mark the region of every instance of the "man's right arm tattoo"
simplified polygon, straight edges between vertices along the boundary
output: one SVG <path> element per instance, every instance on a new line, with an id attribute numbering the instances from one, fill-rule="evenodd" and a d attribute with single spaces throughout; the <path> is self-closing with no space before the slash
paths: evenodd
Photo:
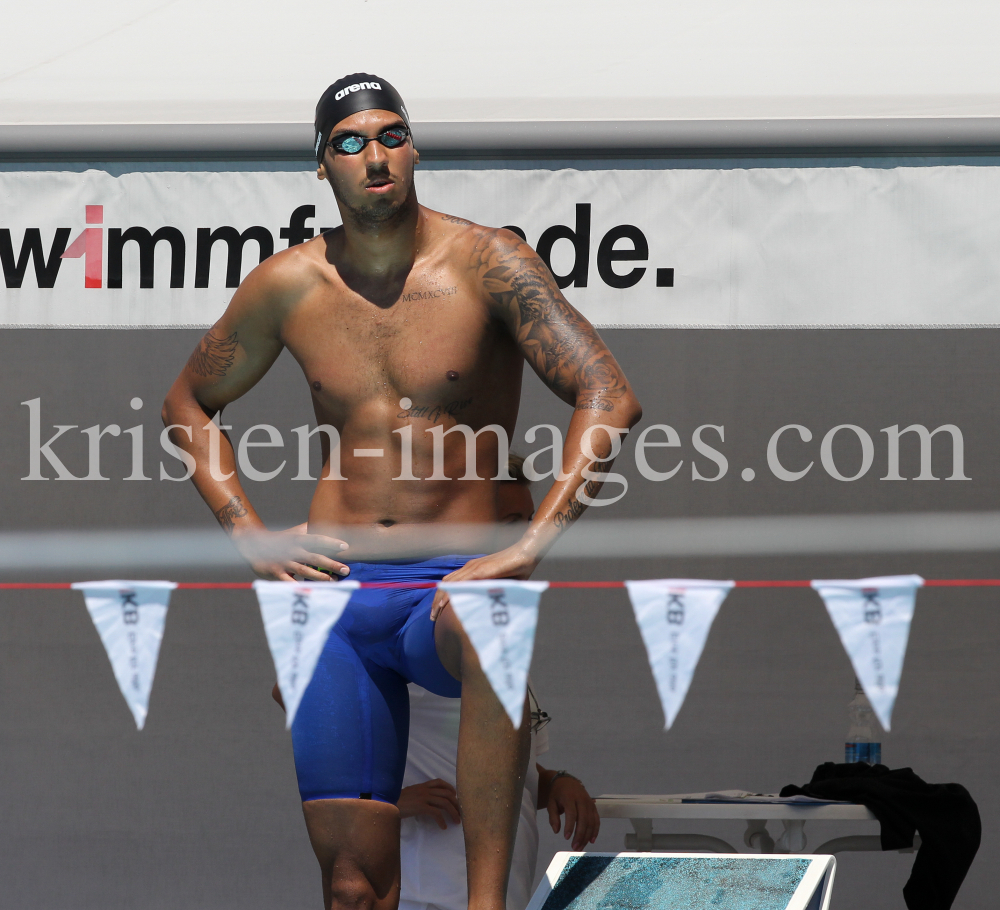
<path id="1" fill-rule="evenodd" d="M 222 528 L 229 534 L 233 531 L 235 524 L 235 519 L 245 517 L 248 513 L 239 496 L 233 496 L 228 503 L 214 513 Z"/>
<path id="2" fill-rule="evenodd" d="M 188 366 L 196 374 L 203 377 L 224 377 L 234 361 L 238 340 L 236 331 L 224 339 L 216 335 L 214 329 L 210 329 L 201 340 L 198 346 L 189 359 Z"/>

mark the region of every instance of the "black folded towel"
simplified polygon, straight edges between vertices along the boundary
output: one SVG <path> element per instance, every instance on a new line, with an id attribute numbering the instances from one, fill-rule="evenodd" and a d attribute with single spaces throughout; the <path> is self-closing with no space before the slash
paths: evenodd
<path id="1" fill-rule="evenodd" d="M 810 782 L 801 788 L 790 784 L 781 790 L 781 796 L 804 795 L 821 799 L 850 801 L 863 804 L 880 820 L 882 850 L 896 850 L 913 846 L 914 831 L 920 834 L 921 842 L 909 879 L 902 891 L 908 910 L 949 910 L 979 848 L 981 837 L 981 822 L 977 806 L 966 789 L 958 784 L 927 784 L 909 768 L 890 770 L 887 766 L 862 763 L 839 764 L 828 762 L 817 767 Z"/>

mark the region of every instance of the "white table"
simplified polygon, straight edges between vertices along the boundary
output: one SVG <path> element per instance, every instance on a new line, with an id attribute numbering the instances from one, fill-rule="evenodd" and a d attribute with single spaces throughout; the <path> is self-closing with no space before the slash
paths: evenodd
<path id="1" fill-rule="evenodd" d="M 701 802 L 681 802 L 679 795 L 628 795 L 612 794 L 598 797 L 595 802 L 601 818 L 628 818 L 635 831 L 625 836 L 625 849 L 639 851 L 662 850 L 702 850 L 733 853 L 740 852 L 725 840 L 707 835 L 653 833 L 654 819 L 741 820 L 748 824 L 742 841 L 750 850 L 761 853 L 795 853 L 832 854 L 849 851 L 881 851 L 880 835 L 861 834 L 835 838 L 824 842 L 814 850 L 806 851 L 807 841 L 804 829 L 806 821 L 841 821 L 872 822 L 878 820 L 865 806 L 858 804 L 828 804 L 756 803 L 745 800 Z M 767 821 L 783 822 L 783 831 L 775 842 L 767 830 Z M 919 838 L 915 838 L 913 847 L 898 852 L 913 852 L 919 845 Z"/>

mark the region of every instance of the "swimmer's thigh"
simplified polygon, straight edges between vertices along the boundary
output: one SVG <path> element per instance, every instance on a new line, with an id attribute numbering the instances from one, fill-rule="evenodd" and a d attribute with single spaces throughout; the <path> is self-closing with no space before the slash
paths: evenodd
<path id="1" fill-rule="evenodd" d="M 409 723 L 409 705 L 405 679 L 396 672 L 359 656 L 349 639 L 335 628 L 329 637 L 298 710 L 292 729 L 292 740 L 300 792 L 303 801 L 337 799 L 371 799 L 394 804 L 398 799 L 404 772 Z"/>
<path id="2" fill-rule="evenodd" d="M 401 647 L 398 651 L 400 663 L 400 671 L 407 679 L 440 696 L 457 698 L 461 696 L 461 682 L 450 670 L 457 670 L 460 664 L 449 661 L 446 668 L 443 657 L 446 661 L 458 640 L 444 627 L 438 629 L 441 619 L 436 623 L 430 620 L 430 612 L 436 591 L 432 589 L 423 594 L 415 605 L 401 633 Z M 450 618 L 445 620 L 446 625 L 450 622 Z"/>

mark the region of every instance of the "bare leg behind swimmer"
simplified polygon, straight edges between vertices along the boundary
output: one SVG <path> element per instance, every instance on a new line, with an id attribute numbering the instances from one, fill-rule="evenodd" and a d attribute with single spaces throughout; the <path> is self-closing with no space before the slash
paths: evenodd
<path id="1" fill-rule="evenodd" d="M 447 671 L 462 681 L 462 706 L 458 761 L 458 788 L 467 854 L 470 910 L 505 910 L 506 891 L 526 769 L 529 755 L 530 735 L 526 719 L 516 732 L 480 667 L 478 657 L 449 605 L 437 620 L 434 632 L 439 657 Z M 309 838 L 321 867 L 325 910 L 397 910 L 400 876 L 399 841 L 400 822 L 397 807 L 376 800 L 322 799 L 302 803 Z"/>

